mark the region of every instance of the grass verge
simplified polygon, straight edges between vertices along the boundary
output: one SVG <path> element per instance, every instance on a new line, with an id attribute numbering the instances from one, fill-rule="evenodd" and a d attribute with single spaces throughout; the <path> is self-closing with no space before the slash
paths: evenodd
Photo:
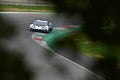
<path id="1" fill-rule="evenodd" d="M 81 52 L 88 56 L 89 56 L 96 59 L 102 59 L 106 57 L 104 56 L 114 56 L 118 59 L 119 65 L 120 63 L 120 46 L 111 46 L 111 47 L 107 45 L 102 42 L 98 41 L 99 42 L 93 42 L 83 33 L 84 34 L 80 34 L 75 40 L 75 42 L 78 42 L 75 44 L 79 45 L 77 47 L 79 52 Z"/>
<path id="2" fill-rule="evenodd" d="M 13 11 L 20 12 L 18 11 L 22 12 L 20 11 L 25 12 L 40 12 L 40 11 L 53 12 L 54 11 L 54 7 L 40 6 L 27 6 L 13 5 L 0 5 L 0 11 L 11 11 L 15 12 Z"/>

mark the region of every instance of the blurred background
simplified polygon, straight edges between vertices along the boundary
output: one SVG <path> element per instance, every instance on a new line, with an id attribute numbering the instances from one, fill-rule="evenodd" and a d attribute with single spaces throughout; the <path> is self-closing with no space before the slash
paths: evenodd
<path id="1" fill-rule="evenodd" d="M 58 47 L 56 50 L 57 53 L 63 53 L 69 55 L 71 60 L 78 62 L 81 61 L 80 63 L 90 67 L 90 70 L 98 74 L 107 80 L 120 80 L 120 24 L 120 1 L 118 0 L 33 0 L 19 0 L 0 0 L 0 11 L 3 12 L 14 12 L 18 11 L 27 12 L 54 12 L 57 14 L 49 16 L 37 14 L 39 15 L 16 14 L 14 15 L 0 14 L 0 70 L 0 80 L 36 80 L 48 80 L 52 79 L 57 80 L 95 80 L 96 78 L 86 72 L 77 72 L 78 68 L 68 63 L 64 62 L 64 60 L 60 59 L 56 59 L 55 55 L 52 54 L 52 52 L 41 47 L 32 41 L 30 36 L 34 33 L 27 31 L 27 27 L 34 18 L 39 16 L 40 17 L 44 18 L 49 19 L 53 22 L 54 22 L 54 26 L 63 25 L 77 25 L 81 27 L 82 25 L 81 31 L 70 34 L 63 39 L 62 41 L 58 41 Z M 88 59 L 89 57 L 90 62 L 88 63 L 87 61 L 80 59 L 83 57 L 77 57 L 83 55 Z M 83 77 L 81 78 L 77 77 L 77 79 L 72 77 L 75 75 L 80 76 L 80 75 Z M 72 67 L 66 67 L 66 64 L 70 66 Z M 82 73 L 86 74 L 86 76 L 82 76 L 84 74 L 81 74 Z M 47 77 L 45 78 L 41 77 L 43 76 Z M 43 75 L 43 73 L 45 74 L 47 75 Z M 57 76 L 56 78 L 53 76 Z M 53 72 L 53 74 L 50 73 Z M 57 78 L 60 77 L 60 79 Z M 16 15 L 17 17 L 14 16 Z"/>

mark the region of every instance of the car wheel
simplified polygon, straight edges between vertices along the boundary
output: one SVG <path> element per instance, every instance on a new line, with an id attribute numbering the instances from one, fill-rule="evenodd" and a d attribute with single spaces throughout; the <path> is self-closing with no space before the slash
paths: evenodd
<path id="1" fill-rule="evenodd" d="M 33 28 L 28 29 L 31 31 L 33 31 Z"/>
<path id="2" fill-rule="evenodd" d="M 49 30 L 46 32 L 49 33 L 51 31 Z"/>
<path id="3" fill-rule="evenodd" d="M 52 31 L 52 28 L 50 28 L 50 31 Z"/>
<path id="4" fill-rule="evenodd" d="M 46 33 L 48 33 L 48 31 L 46 30 L 43 31 Z"/>
<path id="5" fill-rule="evenodd" d="M 49 33 L 50 32 L 49 28 L 48 30 L 44 30 L 45 33 Z"/>

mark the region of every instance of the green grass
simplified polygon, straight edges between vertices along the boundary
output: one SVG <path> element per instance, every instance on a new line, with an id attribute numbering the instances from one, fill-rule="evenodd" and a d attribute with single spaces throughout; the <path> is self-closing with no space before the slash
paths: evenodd
<path id="1" fill-rule="evenodd" d="M 99 58 L 103 58 L 107 55 L 108 56 L 111 52 L 113 56 L 117 56 L 115 57 L 119 59 L 119 63 L 120 61 L 120 46 L 112 46 L 110 50 L 110 47 L 99 41 L 100 42 L 92 42 L 86 35 L 82 34 L 80 34 L 75 40 L 76 43 L 77 41 L 78 49 L 78 50 L 86 55 L 87 55 L 94 58 L 98 59 Z"/>
<path id="2" fill-rule="evenodd" d="M 93 56 L 94 54 L 98 54 L 102 55 L 102 53 L 105 53 L 107 48 L 105 47 L 107 46 L 102 43 L 98 42 L 93 42 L 89 40 L 90 39 L 85 36 L 85 35 L 81 35 L 81 37 L 80 35 L 77 42 L 79 43 L 77 44 L 81 46 L 78 46 L 80 51 L 82 51 L 88 55 Z"/>
<path id="3" fill-rule="evenodd" d="M 54 9 L 54 7 L 41 6 L 26 6 L 14 5 L 0 5 L 0 10 L 4 10 L 5 9 L 10 10 L 8 9 L 12 10 L 10 9 L 14 9 L 18 10 L 16 9 L 20 10 L 18 9 L 29 11 L 39 10 L 37 11 L 42 10 L 53 11 Z"/>

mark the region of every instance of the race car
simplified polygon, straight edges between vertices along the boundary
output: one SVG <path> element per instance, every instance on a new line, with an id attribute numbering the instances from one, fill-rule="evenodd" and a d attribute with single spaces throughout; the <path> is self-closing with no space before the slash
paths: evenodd
<path id="1" fill-rule="evenodd" d="M 36 20 L 32 23 L 30 24 L 29 29 L 31 31 L 39 32 L 43 32 L 48 33 L 52 31 L 53 27 L 52 23 L 50 23 L 50 22 L 46 20 L 43 20 L 39 19 L 41 20 Z"/>

